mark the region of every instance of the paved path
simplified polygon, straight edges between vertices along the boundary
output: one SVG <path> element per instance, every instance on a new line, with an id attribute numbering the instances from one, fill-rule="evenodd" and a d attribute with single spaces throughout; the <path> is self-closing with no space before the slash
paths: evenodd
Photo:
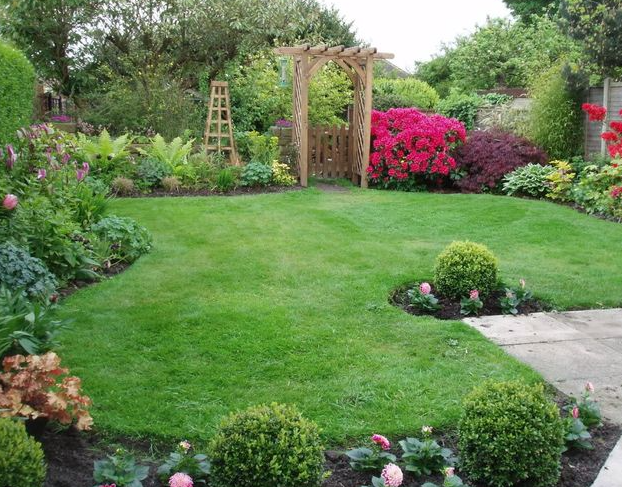
<path id="1" fill-rule="evenodd" d="M 622 425 L 622 309 L 609 309 L 559 313 L 537 313 L 527 316 L 492 316 L 464 320 L 518 359 L 528 364 L 541 373 L 545 379 L 567 394 L 578 396 L 588 380 L 594 383 L 596 390 L 594 397 L 599 401 L 604 417 Z M 592 487 L 622 487 L 622 438 L 615 447 Z"/>
<path id="2" fill-rule="evenodd" d="M 578 396 L 581 392 L 586 381 L 591 381 L 596 387 L 595 399 L 600 402 L 604 417 L 612 421 L 622 425 L 622 309 L 610 309 L 557 313 L 536 313 L 526 316 L 491 316 L 464 320 L 519 360 L 528 364 L 541 373 L 545 379 L 566 394 Z"/>

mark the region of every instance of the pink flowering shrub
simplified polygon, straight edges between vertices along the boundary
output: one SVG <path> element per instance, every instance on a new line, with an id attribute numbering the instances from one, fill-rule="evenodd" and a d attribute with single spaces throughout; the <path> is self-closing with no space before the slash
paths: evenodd
<path id="1" fill-rule="evenodd" d="M 549 160 L 546 153 L 527 140 L 508 133 L 497 131 L 473 132 L 466 144 L 457 149 L 455 156 L 457 167 L 463 176 L 455 183 L 464 192 L 475 192 L 494 191 L 498 188 L 505 175 L 520 167 L 525 166 L 531 163 L 543 165 Z"/>
<path id="2" fill-rule="evenodd" d="M 448 181 L 450 173 L 456 168 L 455 159 L 450 155 L 451 151 L 466 140 L 466 131 L 463 124 L 457 120 L 437 115 L 427 115 L 415 109 L 396 108 L 385 112 L 373 111 L 372 116 L 372 151 L 367 174 L 372 185 L 387 189 L 413 190 L 431 184 L 441 184 Z"/>

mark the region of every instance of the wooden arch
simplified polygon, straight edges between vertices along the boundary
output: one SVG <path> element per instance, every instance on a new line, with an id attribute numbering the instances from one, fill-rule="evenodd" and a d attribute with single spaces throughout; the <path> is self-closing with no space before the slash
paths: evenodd
<path id="1" fill-rule="evenodd" d="M 373 78 L 373 64 L 375 59 L 392 59 L 395 55 L 387 53 L 379 53 L 376 48 L 347 47 L 341 46 L 329 47 L 324 45 L 312 46 L 306 44 L 301 46 L 276 48 L 275 52 L 280 55 L 292 55 L 294 60 L 293 93 L 293 143 L 297 150 L 300 173 L 300 182 L 303 187 L 308 186 L 308 149 L 309 125 L 308 121 L 309 83 L 314 74 L 328 62 L 333 61 L 343 69 L 352 81 L 354 88 L 353 134 L 354 134 L 352 170 L 353 182 L 359 175 L 361 187 L 367 187 L 366 171 L 369 164 L 371 131 L 372 94 Z"/>

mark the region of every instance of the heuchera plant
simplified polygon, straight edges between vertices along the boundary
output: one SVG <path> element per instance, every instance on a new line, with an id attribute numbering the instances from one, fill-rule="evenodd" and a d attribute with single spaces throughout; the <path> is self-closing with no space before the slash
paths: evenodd
<path id="1" fill-rule="evenodd" d="M 81 394 L 81 380 L 77 377 L 68 376 L 68 369 L 60 367 L 60 359 L 54 352 L 49 352 L 43 355 L 31 355 L 26 357 L 22 355 L 5 357 L 3 361 L 3 373 L 0 373 L 0 417 L 13 417 L 18 416 L 33 419 L 44 417 L 64 425 L 70 425 L 75 421 L 75 426 L 80 430 L 89 430 L 93 422 L 88 410 L 91 403 L 90 398 Z"/>
<path id="2" fill-rule="evenodd" d="M 397 108 L 386 112 L 374 111 L 372 115 L 372 152 L 367 170 L 369 179 L 372 185 L 388 189 L 413 190 L 431 183 L 441 183 L 446 180 L 456 166 L 456 162 L 449 152 L 466 140 L 466 131 L 463 124 L 457 120 L 437 115 L 427 115 L 415 109 Z"/>

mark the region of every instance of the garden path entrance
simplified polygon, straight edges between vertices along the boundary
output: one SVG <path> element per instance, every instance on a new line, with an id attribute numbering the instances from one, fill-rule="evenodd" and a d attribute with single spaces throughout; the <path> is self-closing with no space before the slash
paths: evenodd
<path id="1" fill-rule="evenodd" d="M 618 424 L 622 424 L 622 309 L 607 309 L 554 313 L 556 312 L 536 313 L 525 316 L 491 316 L 465 319 L 464 321 L 503 348 L 506 352 L 533 367 L 549 382 L 564 393 L 578 397 L 582 391 L 587 380 L 596 386 L 595 398 L 599 401 L 604 417 Z"/>

